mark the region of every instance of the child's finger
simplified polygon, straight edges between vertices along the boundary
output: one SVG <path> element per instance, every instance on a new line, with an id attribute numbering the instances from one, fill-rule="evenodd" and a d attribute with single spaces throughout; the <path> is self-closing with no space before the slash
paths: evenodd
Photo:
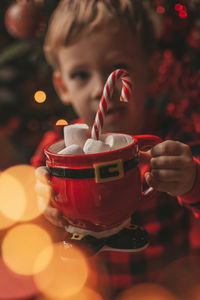
<path id="1" fill-rule="evenodd" d="M 36 180 L 38 180 L 45 184 L 48 184 L 50 177 L 50 175 L 46 167 L 42 166 L 40 167 L 38 167 L 35 171 Z"/>
<path id="2" fill-rule="evenodd" d="M 51 207 L 53 206 L 48 206 L 44 212 L 44 215 L 47 220 L 52 224 L 59 227 L 64 227 L 65 223 L 63 217 L 62 218 L 62 214 L 58 209 Z"/>
<path id="3" fill-rule="evenodd" d="M 172 195 L 173 196 L 174 196 L 180 193 L 179 192 L 177 188 L 177 182 L 163 182 L 154 178 L 149 171 L 145 174 L 145 178 L 148 185 L 152 187 L 156 190 L 161 192 L 165 192 Z"/>
<path id="4" fill-rule="evenodd" d="M 154 169 L 151 171 L 151 175 L 157 180 L 165 182 L 179 182 L 181 177 L 183 176 L 182 172 L 178 170 L 170 169 Z"/>
<path id="5" fill-rule="evenodd" d="M 183 144 L 177 141 L 176 141 L 169 140 L 165 141 L 156 145 L 151 149 L 151 153 L 152 157 L 162 156 L 165 155 L 170 156 L 174 156 L 182 154 L 183 150 Z"/>
<path id="6" fill-rule="evenodd" d="M 66 223 L 63 218 L 62 213 L 57 209 L 51 206 L 50 203 L 51 199 L 56 195 L 54 195 L 54 191 L 53 189 L 49 183 L 50 176 L 48 171 L 47 168 L 42 166 L 43 167 L 39 167 L 35 170 L 36 182 L 35 189 L 37 196 L 37 198 L 38 206 L 40 210 L 44 215 L 47 220 L 52 224 L 59 227 L 64 227 L 65 223 Z"/>
<path id="7" fill-rule="evenodd" d="M 182 158 L 179 156 L 157 156 L 159 157 L 155 157 L 151 158 L 150 162 L 151 168 L 160 169 L 181 169 L 183 164 Z"/>
<path id="8" fill-rule="evenodd" d="M 37 196 L 44 197 L 46 200 L 46 198 L 50 199 L 53 195 L 53 191 L 52 187 L 48 184 L 45 184 L 41 182 L 38 180 L 36 180 L 35 189 Z"/>
<path id="9" fill-rule="evenodd" d="M 44 213 L 48 206 L 50 202 L 50 200 L 48 198 L 42 197 L 38 195 L 37 196 L 37 204 L 38 208 L 41 213 Z"/>

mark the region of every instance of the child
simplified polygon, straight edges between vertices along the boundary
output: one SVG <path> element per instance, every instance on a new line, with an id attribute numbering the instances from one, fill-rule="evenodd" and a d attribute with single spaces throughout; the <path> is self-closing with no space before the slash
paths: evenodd
<path id="1" fill-rule="evenodd" d="M 106 285 L 110 293 L 109 299 L 114 299 L 119 292 L 135 283 L 147 280 L 155 281 L 161 278 L 163 268 L 178 257 L 189 254 L 189 208 L 198 216 L 200 212 L 198 208 L 200 204 L 199 194 L 200 190 L 200 162 L 193 157 L 189 146 L 179 141 L 168 140 L 176 137 L 165 133 L 166 128 L 162 124 L 152 125 L 151 116 L 145 110 L 146 91 L 151 79 L 150 64 L 153 54 L 154 46 L 153 26 L 146 10 L 142 7 L 141 0 L 62 0 L 58 6 L 51 20 L 47 34 L 44 48 L 47 59 L 54 69 L 53 76 L 53 81 L 60 98 L 66 105 L 71 104 L 82 121 L 92 127 L 104 85 L 109 74 L 115 69 L 122 68 L 128 70 L 133 83 L 133 98 L 128 104 L 119 102 L 119 90 L 114 92 L 113 98 L 108 105 L 108 112 L 102 129 L 106 132 L 119 132 L 133 134 L 154 134 L 162 137 L 165 141 L 153 147 L 151 151 L 151 171 L 146 174 L 146 182 L 160 193 L 143 203 L 133 217 L 136 224 L 141 225 L 147 230 L 150 238 L 150 245 L 146 250 L 137 253 L 111 252 L 101 252 L 94 259 L 101 270 L 98 283 L 102 293 L 107 292 Z M 51 132 L 46 135 L 32 160 L 32 164 L 36 167 L 44 164 L 43 148 L 45 144 L 55 142 L 60 136 L 56 133 Z M 55 208 L 47 207 L 46 216 L 51 222 L 59 226 L 63 225 L 59 212 Z M 43 172 L 48 176 L 47 171 L 43 168 L 37 168 L 37 173 Z M 178 133 L 178 127 L 173 128 L 173 134 L 176 129 Z"/>

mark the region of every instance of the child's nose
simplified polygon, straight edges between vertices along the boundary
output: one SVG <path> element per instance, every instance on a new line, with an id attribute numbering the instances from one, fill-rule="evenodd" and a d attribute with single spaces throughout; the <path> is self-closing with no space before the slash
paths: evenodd
<path id="1" fill-rule="evenodd" d="M 91 90 L 92 88 L 92 98 L 99 101 L 100 100 L 103 93 L 104 88 L 108 78 L 109 74 L 107 75 L 96 75 L 93 80 L 92 83 Z M 110 94 L 111 96 L 110 101 L 115 102 L 115 101 L 119 101 L 121 92 L 122 84 L 120 80 L 116 81 L 113 87 L 113 88 L 110 89 Z"/>
<path id="2" fill-rule="evenodd" d="M 92 83 L 92 95 L 93 99 L 98 100 L 100 100 L 103 93 L 103 90 L 106 83 L 107 78 L 106 76 L 98 75 L 96 75 Z"/>

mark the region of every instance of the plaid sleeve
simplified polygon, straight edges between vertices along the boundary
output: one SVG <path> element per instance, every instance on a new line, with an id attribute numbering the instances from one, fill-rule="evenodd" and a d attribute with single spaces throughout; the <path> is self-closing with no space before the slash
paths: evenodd
<path id="1" fill-rule="evenodd" d="M 47 145 L 55 142 L 60 138 L 60 134 L 58 132 L 50 131 L 44 135 L 44 137 L 37 148 L 32 158 L 31 159 L 31 165 L 36 168 L 40 166 L 45 165 L 45 160 L 44 149 Z"/>
<path id="2" fill-rule="evenodd" d="M 42 140 L 36 150 L 32 158 L 31 159 L 31 165 L 37 168 L 37 167 L 45 165 L 45 161 L 44 148 L 49 144 L 51 144 L 55 142 L 62 137 L 63 127 L 64 126 L 55 126 L 57 127 L 53 130 L 55 131 L 48 131 L 44 136 Z M 82 123 L 84 122 L 80 119 L 77 119 L 70 123 L 73 124 L 78 123 Z"/>
<path id="3" fill-rule="evenodd" d="M 191 191 L 186 194 L 177 197 L 180 204 L 187 207 L 187 208 L 191 209 L 196 218 L 200 218 L 200 159 L 194 157 L 194 161 L 196 165 L 197 171 L 197 173 L 194 185 Z"/>

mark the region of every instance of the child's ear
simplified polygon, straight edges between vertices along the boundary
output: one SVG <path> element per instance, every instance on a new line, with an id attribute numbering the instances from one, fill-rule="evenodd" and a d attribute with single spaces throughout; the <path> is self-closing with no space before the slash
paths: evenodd
<path id="1" fill-rule="evenodd" d="M 68 96 L 68 90 L 62 79 L 61 73 L 59 71 L 55 71 L 53 74 L 53 80 L 54 86 L 58 95 L 63 103 L 68 104 L 72 103 L 71 102 Z"/>

